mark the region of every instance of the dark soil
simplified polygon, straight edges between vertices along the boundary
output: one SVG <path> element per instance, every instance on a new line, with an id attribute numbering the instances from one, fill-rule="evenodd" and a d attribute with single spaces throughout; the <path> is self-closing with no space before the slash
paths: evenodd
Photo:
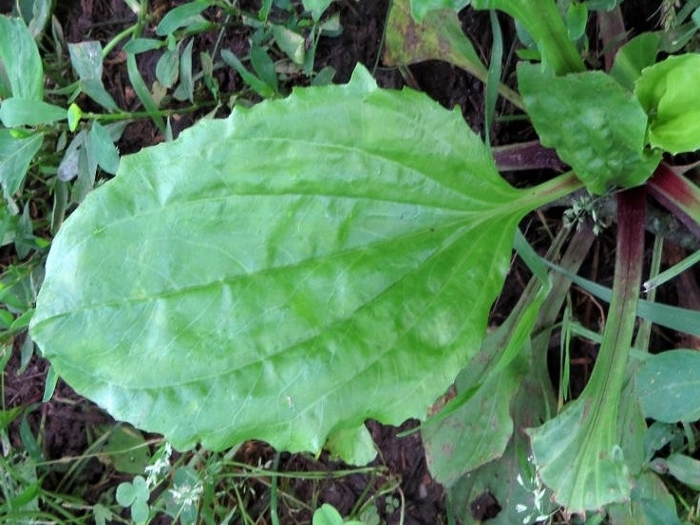
<path id="1" fill-rule="evenodd" d="M 291 482 L 284 488 L 306 502 L 320 493 L 320 502 L 332 503 L 342 514 L 350 513 L 360 497 L 364 497 L 369 484 L 375 487 L 396 481 L 398 488 L 377 502 L 382 522 L 395 524 L 401 521 L 401 510 L 391 498 L 404 498 L 403 522 L 407 525 L 432 525 L 447 523 L 443 490 L 429 475 L 419 432 L 397 437 L 397 433 L 416 425 L 409 421 L 400 430 L 370 422 L 369 427 L 381 453 L 375 463 L 386 466 L 384 477 L 350 476 L 317 484 L 301 481 Z M 6 406 L 36 407 L 27 411 L 27 421 L 34 434 L 43 436 L 41 447 L 47 461 L 82 455 L 89 445 L 93 429 L 111 419 L 99 409 L 78 396 L 60 381 L 51 402 L 41 404 L 48 365 L 40 358 L 33 357 L 24 371 L 20 373 L 19 340 L 15 352 L 4 373 Z M 365 63 L 384 87 L 400 88 L 407 83 L 398 69 L 384 66 L 380 49 L 389 0 L 358 2 L 347 0 L 332 7 L 340 12 L 343 33 L 339 37 L 323 39 L 318 47 L 316 67 L 332 66 L 337 71 L 334 82 L 346 82 L 357 62 Z M 459 106 L 472 127 L 479 132 L 483 129 L 483 86 L 463 71 L 443 63 L 431 62 L 410 67 L 412 87 L 421 89 L 448 108 Z M 68 42 L 98 39 L 104 44 L 134 22 L 134 16 L 123 0 L 75 0 L 59 3 L 56 13 Z M 83 489 L 82 497 L 91 502 L 98 502 L 101 494 L 127 479 L 96 460 L 91 460 L 81 471 L 81 478 L 62 490 Z M 116 49 L 105 61 L 104 79 L 106 87 L 121 107 L 133 110 L 140 109 L 138 100 L 130 86 L 123 53 Z M 128 126 L 119 145 L 121 153 L 130 153 L 163 140 L 155 126 L 147 119 Z M 322 455 L 319 459 L 304 455 L 281 455 L 280 469 L 292 472 L 332 470 L 344 467 Z M 524 268 L 515 267 L 493 317 L 498 322 L 516 300 L 528 277 Z M 610 241 L 602 243 L 585 266 L 587 275 L 600 280 L 611 274 L 613 246 Z M 487 15 L 479 14 L 463 21 L 484 55 L 488 53 L 490 27 Z M 492 139 L 497 143 L 527 140 L 529 131 L 520 125 L 496 123 Z M 222 46 L 244 54 L 248 46 L 248 33 L 236 27 L 224 36 Z M 242 458 L 253 464 L 270 460 L 275 453 L 263 443 L 249 443 Z M 594 358 L 591 348 L 582 348 L 576 362 L 578 383 L 584 385 Z M 217 72 L 222 91 L 234 92 L 243 86 L 241 79 L 229 69 Z M 157 53 L 140 55 L 139 67 L 148 85 L 154 80 Z M 597 311 L 586 295 L 574 298 L 584 321 L 596 318 Z M 643 25 L 654 12 L 639 8 L 640 3 L 649 6 L 655 2 L 625 2 L 636 9 L 628 14 Z M 214 35 L 203 35 L 195 40 L 194 56 L 213 47 Z M 183 115 L 172 120 L 175 135 L 193 123 L 198 115 Z M 182 1 L 157 0 L 148 3 L 153 12 L 164 13 Z M 284 523 L 309 523 L 310 516 L 285 514 L 283 499 L 281 513 Z M 11 428 L 11 444 L 21 448 L 19 424 Z M 546 232 L 533 220 L 532 234 L 547 243 Z M 548 219 L 554 223 L 560 220 L 561 210 L 553 210 Z M 90 109 L 90 100 L 80 99 L 81 108 Z M 54 488 L 58 480 L 48 479 L 48 489 Z M 512 34 L 512 28 L 504 25 L 506 35 Z"/>

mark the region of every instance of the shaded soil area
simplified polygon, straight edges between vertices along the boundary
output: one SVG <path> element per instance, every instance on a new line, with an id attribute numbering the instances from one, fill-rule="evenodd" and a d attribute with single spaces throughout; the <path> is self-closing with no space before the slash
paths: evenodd
<path id="1" fill-rule="evenodd" d="M 447 523 L 443 489 L 429 476 L 419 432 L 403 432 L 415 426 L 416 422 L 408 422 L 399 429 L 369 422 L 369 428 L 381 454 L 375 463 L 384 467 L 381 476 L 354 475 L 312 483 L 303 480 L 287 482 L 285 489 L 304 502 L 315 498 L 333 504 L 344 516 L 352 511 L 360 498 L 383 487 L 394 487 L 375 502 L 381 521 L 389 524 L 428 525 Z M 384 87 L 400 88 L 408 84 L 424 91 L 448 108 L 460 107 L 471 126 L 478 131 L 484 129 L 483 86 L 471 76 L 447 64 L 431 62 L 410 67 L 407 74 L 383 64 L 380 51 L 389 0 L 358 2 L 347 0 L 331 7 L 339 12 L 343 31 L 341 36 L 322 38 L 317 49 L 316 70 L 329 65 L 337 71 L 333 82 L 346 82 L 357 62 L 365 63 Z M 41 404 L 48 366 L 41 358 L 33 357 L 20 374 L 20 341 L 16 341 L 15 352 L 5 371 L 6 407 L 27 406 L 27 423 L 35 435 L 42 434 L 44 439 L 40 445 L 47 460 L 80 456 L 90 447 L 92 430 L 112 420 L 99 409 L 78 396 L 60 380 L 52 401 Z M 98 39 L 104 44 L 135 21 L 135 17 L 123 0 L 75 0 L 70 2 L 60 2 L 56 13 L 68 42 Z M 118 46 L 106 57 L 104 74 L 105 85 L 120 107 L 135 111 L 140 110 L 140 102 L 130 85 L 124 54 Z M 73 486 L 84 491 L 80 496 L 91 502 L 99 502 L 102 494 L 129 478 L 94 458 L 81 468 L 80 478 L 73 480 Z M 119 144 L 121 154 L 130 153 L 162 141 L 163 137 L 150 120 L 142 119 L 128 126 Z M 202 34 L 195 39 L 194 56 L 217 45 L 244 56 L 249 46 L 249 30 L 242 27 L 232 27 L 216 45 L 217 34 Z M 333 471 L 346 467 L 323 455 L 319 458 L 283 454 L 280 459 L 280 471 Z M 611 235 L 584 266 L 584 274 L 605 284 L 612 272 L 613 246 Z M 525 268 L 518 268 L 516 263 L 493 317 L 499 323 L 517 299 L 529 276 Z M 486 61 L 490 42 L 489 15 L 481 13 L 464 20 L 464 24 Z M 497 122 L 492 131 L 494 144 L 532 139 L 531 130 L 519 123 Z M 581 348 L 574 362 L 575 388 L 582 389 L 595 356 L 593 348 Z M 274 452 L 262 443 L 251 443 L 241 448 L 240 459 L 254 465 L 273 460 Z M 243 81 L 231 68 L 216 71 L 221 91 L 233 93 L 244 88 Z M 139 68 L 148 86 L 153 82 L 159 52 L 139 54 Z M 574 308 L 580 308 L 584 319 L 594 319 L 598 313 L 597 307 L 584 293 L 574 298 Z M 644 2 L 650 9 L 640 9 L 640 2 L 626 2 L 635 6 L 629 14 L 643 26 L 653 16 L 652 2 Z M 190 126 L 201 115 L 194 113 L 173 116 L 173 135 Z M 159 0 L 150 3 L 150 9 L 161 15 L 182 2 Z M 281 514 L 285 523 L 309 523 L 310 514 L 285 514 L 283 500 Z M 548 233 L 532 219 L 532 235 L 546 245 Z M 12 444 L 20 448 L 22 440 L 19 422 L 11 427 Z M 554 209 L 546 216 L 553 226 L 561 220 L 561 209 Z M 81 108 L 100 110 L 90 100 L 80 98 Z M 157 20 L 144 29 L 144 36 L 151 36 Z M 241 2 L 243 8 L 257 9 L 255 2 Z M 504 23 L 504 32 L 512 38 L 513 28 Z M 260 513 L 264 515 L 267 502 L 261 497 Z M 532 183 L 519 176 L 518 184 Z M 510 108 L 502 107 L 501 112 L 509 112 Z"/>

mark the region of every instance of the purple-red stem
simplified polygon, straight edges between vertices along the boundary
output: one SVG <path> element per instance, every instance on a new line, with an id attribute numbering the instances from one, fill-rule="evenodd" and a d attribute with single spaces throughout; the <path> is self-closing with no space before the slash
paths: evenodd
<path id="1" fill-rule="evenodd" d="M 618 6 L 609 11 L 598 11 L 597 17 L 599 28 L 599 32 L 605 53 L 604 57 L 605 63 L 605 71 L 610 71 L 613 65 L 616 54 L 619 49 L 624 43 L 626 39 L 624 23 L 620 7 Z"/>
<path id="2" fill-rule="evenodd" d="M 667 164 L 661 163 L 657 168 L 654 174 L 648 181 L 647 186 L 651 195 L 663 206 L 689 228 L 696 237 L 700 239 L 700 188 L 685 177 L 675 171 Z"/>
<path id="3" fill-rule="evenodd" d="M 613 295 L 605 327 L 600 351 L 593 373 L 586 390 L 598 393 L 596 397 L 602 409 L 610 410 L 617 406 L 624 382 L 628 358 L 633 339 L 637 306 L 641 289 L 644 249 L 646 190 L 645 186 L 641 186 L 623 191 L 617 195 L 617 235 L 616 258 L 614 274 Z"/>
<path id="4" fill-rule="evenodd" d="M 538 140 L 496 147 L 492 148 L 492 152 L 498 171 L 516 171 L 542 169 L 551 169 L 557 171 L 563 171 L 564 165 L 554 149 L 546 148 L 541 145 Z"/>

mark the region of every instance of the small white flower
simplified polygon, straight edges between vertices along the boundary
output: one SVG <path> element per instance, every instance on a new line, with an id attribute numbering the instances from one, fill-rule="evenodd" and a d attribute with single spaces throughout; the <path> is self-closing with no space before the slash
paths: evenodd
<path id="1" fill-rule="evenodd" d="M 186 484 L 169 490 L 176 504 L 189 507 L 194 506 L 199 500 L 204 490 L 201 480 L 199 480 L 192 486 Z"/>
<path id="2" fill-rule="evenodd" d="M 155 461 L 153 465 L 149 465 L 145 467 L 145 472 L 147 475 L 146 484 L 149 489 L 155 487 L 163 476 L 169 472 L 171 467 L 170 460 L 172 452 L 172 448 L 170 444 L 166 442 L 162 456 Z"/>

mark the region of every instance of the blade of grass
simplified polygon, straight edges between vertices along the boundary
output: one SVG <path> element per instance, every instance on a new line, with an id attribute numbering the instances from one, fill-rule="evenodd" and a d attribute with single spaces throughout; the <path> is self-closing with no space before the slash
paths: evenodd
<path id="1" fill-rule="evenodd" d="M 137 95 L 156 126 L 161 133 L 165 134 L 166 128 L 162 117 L 159 113 L 159 110 L 139 71 L 135 55 L 131 54 L 127 54 L 127 70 L 130 81 Z"/>
<path id="2" fill-rule="evenodd" d="M 270 513 L 272 525 L 279 525 L 278 504 L 278 478 L 275 474 L 272 478 L 270 488 Z M 272 470 L 276 473 L 279 469 L 280 453 L 276 452 L 273 463 Z"/>
<path id="3" fill-rule="evenodd" d="M 498 90 L 500 83 L 502 69 L 503 47 L 503 41 L 501 29 L 498 20 L 496 12 L 492 10 L 489 12 L 492 31 L 492 37 L 493 41 L 491 49 L 491 54 L 485 89 L 485 128 L 484 137 L 487 147 L 490 147 L 490 129 L 493 122 L 498 95 Z"/>
<path id="4" fill-rule="evenodd" d="M 686 309 L 639 299 L 637 315 L 642 318 L 650 320 L 654 323 L 667 328 L 692 335 L 700 336 L 700 313 Z M 601 300 L 610 303 L 612 296 L 612 290 L 596 283 L 567 271 L 558 265 L 542 259 L 546 265 L 561 273 L 584 290 Z"/>
<path id="5" fill-rule="evenodd" d="M 671 280 L 683 272 L 700 262 L 700 249 L 694 253 L 670 268 L 656 275 L 643 283 L 644 292 L 651 293 L 654 289 Z"/>
<path id="6" fill-rule="evenodd" d="M 659 274 L 664 242 L 663 236 L 655 236 L 650 271 L 650 275 L 654 276 L 651 280 L 658 278 Z M 652 322 L 645 318 L 641 323 L 635 341 L 635 347 L 648 349 L 650 339 Z M 645 292 L 647 292 L 647 297 L 649 301 L 654 302 L 656 297 L 656 293 L 655 288 L 648 288 L 647 285 L 650 281 L 646 281 L 643 286 Z"/>

